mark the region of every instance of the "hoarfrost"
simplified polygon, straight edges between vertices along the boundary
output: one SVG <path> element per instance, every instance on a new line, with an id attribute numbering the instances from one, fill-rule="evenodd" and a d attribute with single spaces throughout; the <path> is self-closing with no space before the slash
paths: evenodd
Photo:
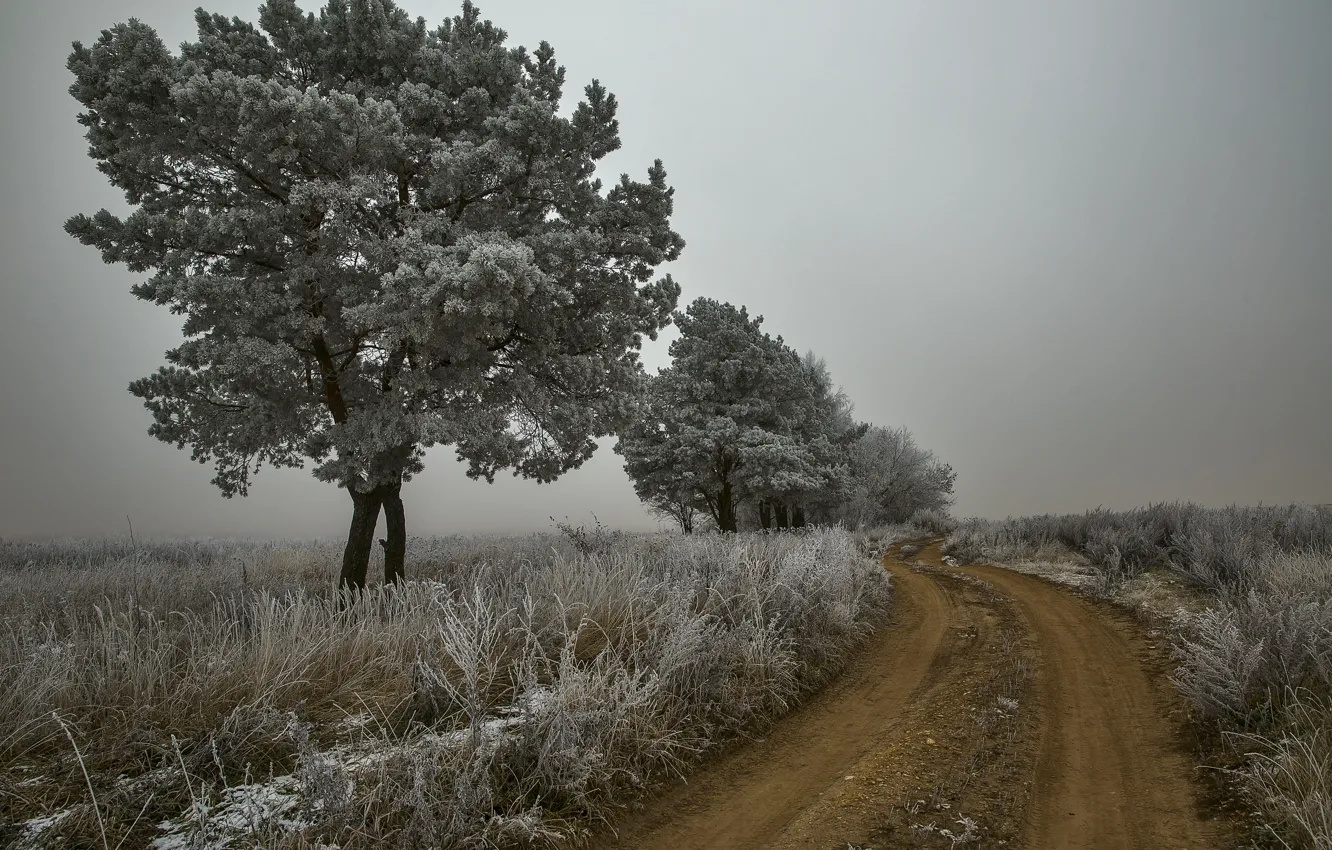
<path id="1" fill-rule="evenodd" d="M 28 820 L 23 824 L 19 847 L 38 847 L 37 843 L 42 833 L 54 826 L 71 814 L 74 809 L 65 809 L 60 811 Z"/>
<path id="2" fill-rule="evenodd" d="M 153 850 L 222 850 L 235 839 L 244 836 L 254 836 L 264 829 L 298 830 L 308 825 L 299 819 L 286 817 L 299 803 L 299 782 L 290 775 L 273 778 L 267 782 L 236 786 L 224 789 L 218 802 L 211 805 L 199 800 L 179 818 L 159 824 L 159 829 L 166 833 L 150 842 Z"/>

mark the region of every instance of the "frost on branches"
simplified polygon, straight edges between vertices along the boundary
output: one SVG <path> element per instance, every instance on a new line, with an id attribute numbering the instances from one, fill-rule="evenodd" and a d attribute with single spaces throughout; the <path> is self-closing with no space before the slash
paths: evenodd
<path id="1" fill-rule="evenodd" d="M 431 30 L 387 0 L 333 0 L 317 15 L 304 13 L 290 0 L 267 0 L 257 24 L 197 12 L 199 39 L 172 55 L 151 28 L 135 20 L 107 29 L 92 47 L 75 44 L 68 63 L 94 161 L 114 186 L 124 190 L 131 212 L 73 216 L 66 230 L 113 262 L 150 275 L 133 293 L 185 316 L 183 344 L 166 354 L 168 365 L 130 387 L 155 417 L 149 433 L 215 465 L 215 483 L 226 497 L 244 493 L 261 464 L 294 468 L 313 461 L 315 476 L 347 489 L 355 507 L 340 578 L 345 587 L 363 586 L 378 513 L 387 513 L 386 580 L 400 576 L 406 535 L 400 485 L 422 469 L 423 450 L 435 444 L 453 444 L 474 477 L 492 478 L 501 469 L 546 482 L 590 457 L 596 437 L 615 432 L 630 417 L 643 375 L 637 351 L 669 321 L 680 291 L 669 276 L 651 282 L 657 265 L 676 258 L 685 243 L 670 227 L 673 194 L 659 160 L 642 183 L 625 176 L 606 192 L 593 174 L 597 162 L 619 146 L 616 100 L 594 80 L 568 118 L 557 114 L 565 75 L 545 41 L 533 52 L 504 46 L 506 35 L 465 2 L 460 15 Z"/>
<path id="2" fill-rule="evenodd" d="M 892 428 L 875 426 L 870 428 L 850 447 L 849 460 L 853 484 L 847 498 L 845 514 L 849 523 L 855 526 L 904 523 L 919 511 L 947 511 L 951 505 L 956 474 L 950 465 L 939 460 L 932 451 L 921 448 L 906 427 Z"/>
<path id="3" fill-rule="evenodd" d="M 740 526 L 784 529 L 812 522 L 860 527 L 885 522 L 903 522 L 919 510 L 945 510 L 951 505 L 955 473 L 932 453 L 919 447 L 909 431 L 855 422 L 851 401 L 833 382 L 825 362 L 811 352 L 800 358 L 783 340 L 761 331 L 762 317 L 750 318 L 746 309 L 701 298 L 673 317 L 682 334 L 670 347 L 673 363 L 648 382 L 636 423 L 622 432 L 617 448 L 638 495 L 653 511 L 676 522 L 688 533 L 702 520 L 723 532 L 740 530 Z"/>
<path id="4" fill-rule="evenodd" d="M 696 514 L 711 520 L 720 531 L 737 531 L 741 505 L 755 504 L 763 527 L 803 524 L 805 506 L 827 500 L 847 486 L 843 446 L 846 436 L 855 430 L 845 396 L 834 390 L 821 360 L 802 358 L 782 341 L 760 330 L 762 317 L 750 318 L 745 309 L 701 297 L 674 317 L 682 335 L 669 348 L 674 362 L 649 382 L 638 421 L 623 432 L 617 447 L 639 496 L 656 511 L 677 521 L 685 531 L 692 531 Z"/>

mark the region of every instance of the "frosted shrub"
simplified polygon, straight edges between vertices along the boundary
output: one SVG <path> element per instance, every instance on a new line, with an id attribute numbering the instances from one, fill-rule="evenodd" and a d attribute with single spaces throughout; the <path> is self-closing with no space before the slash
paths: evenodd
<path id="1" fill-rule="evenodd" d="M 1332 701 L 1332 554 L 1306 553 L 1270 553 L 1259 560 L 1246 552 L 1249 590 L 1242 594 L 1233 589 L 1221 595 L 1210 609 L 1182 619 L 1177 645 L 1181 662 L 1174 678 L 1202 716 L 1216 724 L 1230 747 L 1244 760 L 1240 774 L 1265 828 L 1285 846 L 1302 850 L 1332 849 L 1332 738 L 1328 733 Z"/>
<path id="2" fill-rule="evenodd" d="M 1276 703 L 1293 688 L 1308 688 L 1315 693 L 1332 694 L 1332 595 L 1329 591 L 1332 557 L 1304 554 L 1271 556 L 1254 569 L 1265 577 L 1248 594 L 1227 596 L 1199 614 L 1181 616 L 1180 645 L 1183 662 L 1175 678 L 1180 688 L 1205 714 L 1245 726 L 1272 720 Z"/>
<path id="3" fill-rule="evenodd" d="M 872 557 L 881 558 L 886 554 L 889 548 L 904 541 L 921 540 L 932 536 L 928 529 L 909 523 L 873 527 L 863 532 L 859 538 L 864 551 Z"/>
<path id="4" fill-rule="evenodd" d="M 1332 600 L 1332 546 L 1322 553 L 1309 551 L 1303 552 L 1281 552 L 1270 554 L 1262 564 L 1261 577 L 1263 590 L 1270 594 L 1319 600 Z"/>
<path id="5" fill-rule="evenodd" d="M 1287 697 L 1287 722 L 1283 731 L 1268 738 L 1258 735 L 1235 735 L 1232 742 L 1237 748 L 1247 751 L 1249 762 L 1243 778 L 1251 797 L 1262 816 L 1264 828 L 1284 846 L 1293 850 L 1332 850 L 1332 711 L 1326 698 L 1321 699 L 1293 690 Z"/>
<path id="6" fill-rule="evenodd" d="M 1013 562 L 1059 560 L 1073 554 L 1041 521 L 1046 518 L 1037 517 L 1015 520 L 993 521 L 981 519 L 962 520 L 946 540 L 942 551 L 964 563 L 984 561 Z"/>
<path id="7" fill-rule="evenodd" d="M 977 519 L 961 521 L 945 543 L 945 551 L 966 562 L 987 559 L 1001 561 L 1042 560 L 1063 548 L 1087 558 L 1091 564 L 1109 572 L 1111 583 L 1157 565 L 1172 569 L 1197 586 L 1217 592 L 1246 591 L 1259 578 L 1260 564 L 1274 553 L 1332 550 L 1332 510 L 1312 506 L 1262 507 L 1231 507 L 1212 511 L 1193 504 L 1162 503 L 1121 512 L 1100 509 L 1080 514 L 1034 516 L 996 521 Z"/>
<path id="8" fill-rule="evenodd" d="M 931 534 L 940 535 L 949 534 L 957 528 L 958 522 L 945 510 L 933 508 L 923 508 L 916 511 L 909 520 L 909 524 L 926 530 Z"/>
<path id="9" fill-rule="evenodd" d="M 1171 544 L 1176 551 L 1175 564 L 1180 571 L 1198 585 L 1213 591 L 1242 590 L 1251 586 L 1255 580 L 1260 560 L 1275 547 L 1271 542 L 1245 528 L 1232 517 L 1219 517 L 1173 536 Z"/>

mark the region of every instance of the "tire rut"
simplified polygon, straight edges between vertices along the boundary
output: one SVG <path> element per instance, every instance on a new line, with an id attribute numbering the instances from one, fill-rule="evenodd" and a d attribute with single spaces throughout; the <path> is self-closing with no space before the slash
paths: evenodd
<path id="1" fill-rule="evenodd" d="M 703 850 L 707 848 L 768 847 L 785 826 L 845 775 L 846 766 L 857 761 L 882 738 L 881 732 L 933 675 L 942 675 L 936 663 L 953 621 L 953 601 L 938 583 L 901 566 L 891 568 L 895 581 L 895 622 L 875 633 L 837 679 L 774 725 L 764 739 L 725 754 L 652 801 L 643 812 L 617 825 L 618 836 L 607 836 L 595 847 L 649 850 Z"/>
<path id="2" fill-rule="evenodd" d="M 1045 848 L 1146 848 L 1201 850 L 1221 847 L 1231 838 L 1224 824 L 1210 821 L 1200 812 L 1191 755 L 1168 715 L 1180 703 L 1167 682 L 1149 678 L 1142 662 L 1143 640 L 1122 617 L 1039 579 L 993 566 L 964 567 L 965 572 L 990 582 L 1013 600 L 1038 649 L 1037 684 L 1041 715 L 1033 799 L 1026 821 L 1027 846 Z"/>
<path id="3" fill-rule="evenodd" d="M 874 634 L 838 678 L 774 725 L 765 738 L 731 749 L 665 790 L 589 844 L 600 850 L 783 850 L 787 848 L 928 847 L 932 838 L 911 833 L 901 805 L 933 788 L 964 788 L 967 806 L 1002 810 L 976 847 L 996 846 L 1000 834 L 1008 839 L 1004 847 L 1168 850 L 1223 847 L 1229 832 L 1200 817 L 1189 755 L 1167 714 L 1172 704 L 1168 683 L 1149 677 L 1139 661 L 1144 644 L 1131 627 L 1084 600 L 1037 579 L 995 567 L 946 568 L 936 542 L 913 556 L 921 568 L 884 558 L 895 584 L 895 621 Z M 1025 736 L 1011 744 L 999 768 L 978 770 L 963 738 L 981 707 L 975 703 L 1000 656 L 1001 628 L 1026 632 L 1022 644 L 1035 671 L 1030 688 L 1035 710 L 1022 712 Z M 985 593 L 966 583 L 984 582 Z"/>

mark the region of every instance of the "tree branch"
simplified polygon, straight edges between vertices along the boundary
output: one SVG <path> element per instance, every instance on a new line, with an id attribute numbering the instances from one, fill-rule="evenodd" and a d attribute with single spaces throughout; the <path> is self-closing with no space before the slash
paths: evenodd
<path id="1" fill-rule="evenodd" d="M 163 241 L 163 247 L 173 250 L 192 251 L 209 256 L 230 259 L 248 263 L 274 271 L 283 272 L 288 271 L 284 266 L 278 265 L 271 261 L 265 260 L 243 253 L 238 254 L 206 249 L 196 246 L 183 246 Z"/>
<path id="2" fill-rule="evenodd" d="M 249 179 L 264 193 L 284 205 L 289 204 L 289 198 L 272 188 L 238 160 L 234 160 L 222 154 L 223 159 L 229 163 L 233 168 Z"/>
<path id="3" fill-rule="evenodd" d="M 516 322 L 504 339 L 497 343 L 487 344 L 487 350 L 491 352 L 498 352 L 504 349 L 511 343 L 521 338 L 520 334 L 521 328 Z"/>
<path id="4" fill-rule="evenodd" d="M 364 336 L 357 336 L 349 348 L 339 354 L 345 353 L 346 357 L 336 370 L 340 373 L 345 370 L 354 362 L 363 349 L 361 344 L 364 340 Z"/>

